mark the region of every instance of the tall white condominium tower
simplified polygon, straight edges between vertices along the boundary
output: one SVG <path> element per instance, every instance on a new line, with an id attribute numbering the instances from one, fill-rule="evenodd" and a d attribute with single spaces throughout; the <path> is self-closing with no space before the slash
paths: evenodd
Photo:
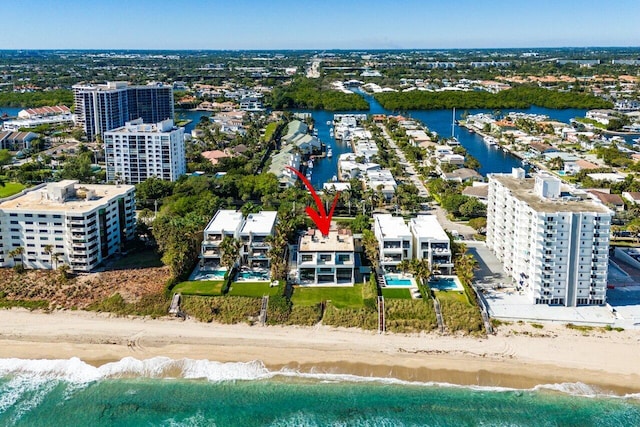
<path id="1" fill-rule="evenodd" d="M 153 176 L 169 181 L 175 181 L 186 172 L 186 166 L 184 140 L 184 128 L 175 127 L 170 119 L 154 124 L 145 124 L 140 118 L 113 130 L 105 132 L 104 141 L 107 170 L 107 180 L 123 182 L 130 184 L 137 184 Z"/>
<path id="2" fill-rule="evenodd" d="M 25 193 L 0 200 L 0 267 L 10 267 L 20 263 L 26 268 L 41 269 L 54 269 L 63 264 L 70 266 L 74 271 L 89 271 L 111 255 L 120 251 L 124 243 L 134 237 L 135 229 L 135 187 L 130 185 L 106 185 L 80 184 L 74 179 L 40 185 L 30 189 Z"/>
<path id="3" fill-rule="evenodd" d="M 486 244 L 504 265 L 504 269 L 526 293 L 532 303 L 571 306 L 604 304 L 606 297 L 611 211 L 603 205 L 583 198 L 574 188 L 562 185 L 559 179 L 546 175 L 539 175 L 534 178 L 525 178 L 523 169 L 514 169 L 512 174 L 490 174 L 489 181 L 487 236 Z"/>
<path id="4" fill-rule="evenodd" d="M 131 86 L 126 82 L 109 82 L 103 85 L 87 84 L 78 84 L 73 86 L 74 94 L 76 125 L 81 126 L 91 141 L 98 135 L 102 136 L 106 131 L 122 126 L 128 121 L 141 118 L 147 123 L 156 123 L 168 119 L 174 119 L 173 90 L 172 86 L 155 83 L 141 86 Z"/>

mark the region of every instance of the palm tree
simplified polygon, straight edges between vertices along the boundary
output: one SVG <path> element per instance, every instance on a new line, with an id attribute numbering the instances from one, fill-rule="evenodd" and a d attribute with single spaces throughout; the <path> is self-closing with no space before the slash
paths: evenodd
<path id="1" fill-rule="evenodd" d="M 410 262 L 410 268 L 413 274 L 424 283 L 428 281 L 432 274 L 431 266 L 430 265 L 428 259 L 424 258 L 419 259 L 412 259 Z"/>
<path id="2" fill-rule="evenodd" d="M 240 254 L 240 250 L 242 243 L 241 241 L 232 237 L 225 236 L 219 247 L 222 253 L 221 262 L 224 267 L 226 267 L 229 274 L 238 260 Z"/>
<path id="3" fill-rule="evenodd" d="M 48 244 L 44 246 L 43 251 L 47 254 L 48 254 L 50 259 L 49 261 L 51 265 L 52 269 L 53 267 L 53 245 L 49 244 Z"/>
<path id="4" fill-rule="evenodd" d="M 363 230 L 363 236 L 362 241 L 366 257 L 368 258 L 372 265 L 374 270 L 378 270 L 379 266 L 379 245 L 377 239 L 372 231 L 368 230 Z"/>
<path id="5" fill-rule="evenodd" d="M 24 247 L 19 246 L 8 252 L 9 257 L 14 258 L 19 255 L 21 265 L 25 266 L 24 265 L 23 255 L 25 250 Z"/>
<path id="6" fill-rule="evenodd" d="M 455 265 L 456 273 L 460 280 L 467 284 L 471 284 L 473 280 L 474 276 L 474 272 L 478 267 L 478 263 L 474 256 L 470 254 L 462 254 L 455 259 Z"/>
<path id="7" fill-rule="evenodd" d="M 404 259 L 400 261 L 401 262 L 397 265 L 397 269 L 401 271 L 404 275 L 408 270 L 409 272 L 411 269 L 411 264 L 409 260 L 408 259 Z"/>

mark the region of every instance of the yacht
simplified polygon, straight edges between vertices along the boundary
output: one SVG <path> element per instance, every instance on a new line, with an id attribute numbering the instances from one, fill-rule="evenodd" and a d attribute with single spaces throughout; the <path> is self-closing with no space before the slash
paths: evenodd
<path id="1" fill-rule="evenodd" d="M 495 146 L 497 145 L 497 141 L 494 137 L 487 135 L 486 137 L 485 135 L 483 139 L 485 143 L 486 143 L 490 146 Z"/>
<path id="2" fill-rule="evenodd" d="M 326 125 L 329 126 L 331 126 L 332 123 L 329 119 L 327 122 L 326 120 Z"/>
<path id="3" fill-rule="evenodd" d="M 332 149 L 333 148 L 329 147 L 327 149 L 326 156 L 327 158 L 331 158 L 333 156 Z"/>

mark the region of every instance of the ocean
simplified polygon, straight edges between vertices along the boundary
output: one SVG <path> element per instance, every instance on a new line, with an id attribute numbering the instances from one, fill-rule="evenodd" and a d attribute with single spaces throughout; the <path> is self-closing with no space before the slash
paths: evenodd
<path id="1" fill-rule="evenodd" d="M 409 382 L 391 379 L 317 373 L 301 373 L 289 370 L 269 371 L 260 361 L 245 363 L 222 363 L 203 360 L 156 358 L 144 360 L 129 358 L 95 368 L 76 358 L 65 360 L 40 360 L 0 359 L 0 426 L 347 426 L 640 426 L 640 394 L 620 397 L 600 395 L 596 389 L 580 383 L 547 385 L 528 390 L 459 386 L 447 384 Z"/>

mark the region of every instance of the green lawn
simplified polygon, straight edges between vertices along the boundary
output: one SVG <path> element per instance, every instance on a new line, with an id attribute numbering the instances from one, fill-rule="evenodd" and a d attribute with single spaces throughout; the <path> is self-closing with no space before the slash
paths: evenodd
<path id="1" fill-rule="evenodd" d="M 264 141 L 269 142 L 278 125 L 278 122 L 272 122 L 267 125 L 265 131 L 264 137 Z"/>
<path id="2" fill-rule="evenodd" d="M 405 299 L 411 299 L 411 294 L 409 289 L 404 288 L 396 289 L 386 288 L 382 288 L 382 295 L 384 298 Z"/>
<path id="3" fill-rule="evenodd" d="M 357 308 L 362 307 L 363 303 L 362 288 L 363 284 L 357 284 L 352 287 L 305 287 L 295 286 L 291 300 L 294 305 L 301 305 L 305 306 L 314 305 L 324 301 L 331 300 L 334 306 L 338 308 L 350 307 Z"/>
<path id="4" fill-rule="evenodd" d="M 222 295 L 222 291 L 223 281 L 187 281 L 177 284 L 172 290 L 173 293 L 181 293 L 185 295 L 215 296 Z"/>
<path id="5" fill-rule="evenodd" d="M 164 264 L 162 264 L 160 255 L 154 250 L 146 250 L 142 251 L 134 252 L 129 253 L 121 258 L 108 264 L 107 268 L 110 269 L 143 268 L 154 267 L 160 267 Z"/>
<path id="6" fill-rule="evenodd" d="M 4 186 L 0 186 L 0 198 L 8 197 L 17 193 L 18 193 L 23 190 L 26 186 L 20 183 L 14 182 L 6 182 Z"/>
<path id="7" fill-rule="evenodd" d="M 463 291 L 435 291 L 435 295 L 439 301 L 446 300 L 456 300 L 463 303 L 471 305 Z"/>
<path id="8" fill-rule="evenodd" d="M 229 291 L 228 295 L 238 296 L 257 297 L 261 297 L 265 295 L 276 295 L 280 288 L 276 286 L 270 288 L 270 283 L 260 282 L 233 282 Z"/>

